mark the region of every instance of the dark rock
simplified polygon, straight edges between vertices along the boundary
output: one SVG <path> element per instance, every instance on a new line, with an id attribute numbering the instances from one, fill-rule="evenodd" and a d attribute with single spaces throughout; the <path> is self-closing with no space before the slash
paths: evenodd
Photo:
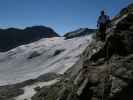
<path id="1" fill-rule="evenodd" d="M 38 92 L 39 91 L 42 89 L 38 86 L 33 89 Z"/>
<path id="2" fill-rule="evenodd" d="M 43 75 L 41 75 L 36 79 L 39 81 L 48 81 L 52 80 L 56 78 L 59 78 L 60 76 L 60 74 L 52 73 L 47 73 Z"/>
<path id="3" fill-rule="evenodd" d="M 13 97 L 23 94 L 25 92 L 21 89 L 20 89 L 12 87 L 2 87 L 4 88 L 0 88 L 0 100 L 6 100 Z"/>
<path id="4" fill-rule="evenodd" d="M 64 49 L 60 49 L 62 50 L 56 50 L 53 56 L 57 56 L 58 55 L 64 51 L 66 50 Z"/>
<path id="5" fill-rule="evenodd" d="M 50 87 L 44 87 L 40 89 L 40 91 L 35 94 L 32 98 L 32 100 L 45 100 L 45 99 L 47 95 L 49 90 L 50 90 Z M 51 100 L 50 97 L 49 100 Z M 51 93 L 51 95 L 52 95 L 52 94 Z"/>
<path id="6" fill-rule="evenodd" d="M 132 12 L 128 14 L 119 19 L 120 20 L 116 23 L 116 27 L 115 31 L 121 31 L 126 30 L 130 30 L 131 25 L 132 27 L 133 21 L 133 12 Z"/>
<path id="7" fill-rule="evenodd" d="M 29 55 L 28 59 L 32 59 L 37 57 L 41 55 L 42 54 L 36 51 L 35 51 L 33 52 L 32 52 L 30 56 Z"/>
<path id="8" fill-rule="evenodd" d="M 70 39 L 75 37 L 86 36 L 84 35 L 89 35 L 96 32 L 96 29 L 91 29 L 85 28 L 81 28 L 75 31 L 70 32 L 65 34 L 64 36 L 66 39 Z"/>
<path id="9" fill-rule="evenodd" d="M 115 22 L 121 18 L 119 17 L 121 17 L 131 12 L 133 12 L 133 3 L 130 4 L 126 7 L 121 10 L 118 14 L 118 15 L 113 18 L 112 21 Z"/>

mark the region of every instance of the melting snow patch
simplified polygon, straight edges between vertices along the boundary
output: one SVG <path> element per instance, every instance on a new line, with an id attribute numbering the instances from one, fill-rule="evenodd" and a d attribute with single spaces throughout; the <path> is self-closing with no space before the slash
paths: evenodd
<path id="1" fill-rule="evenodd" d="M 31 100 L 31 98 L 36 92 L 34 89 L 34 88 L 39 87 L 41 88 L 45 86 L 50 86 L 58 82 L 59 80 L 60 79 L 56 79 L 46 82 L 38 82 L 32 85 L 24 87 L 25 88 L 21 88 L 24 90 L 24 94 L 20 95 L 19 96 L 14 98 L 16 100 L 26 100 L 24 99 L 28 100 Z"/>

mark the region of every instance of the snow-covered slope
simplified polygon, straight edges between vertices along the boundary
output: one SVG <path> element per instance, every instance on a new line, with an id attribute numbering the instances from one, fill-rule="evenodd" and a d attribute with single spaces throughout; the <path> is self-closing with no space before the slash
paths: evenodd
<path id="1" fill-rule="evenodd" d="M 88 44 L 91 40 L 91 35 L 86 35 L 88 36 L 74 38 L 72 39 L 65 40 L 64 37 L 58 37 L 42 39 L 38 41 L 27 45 L 23 45 L 4 53 L 0 53 L 0 85 L 12 84 L 30 79 L 36 78 L 41 75 L 46 73 L 53 72 L 60 74 L 62 74 L 74 64 L 77 62 L 80 57 L 80 55 L 84 50 Z"/>

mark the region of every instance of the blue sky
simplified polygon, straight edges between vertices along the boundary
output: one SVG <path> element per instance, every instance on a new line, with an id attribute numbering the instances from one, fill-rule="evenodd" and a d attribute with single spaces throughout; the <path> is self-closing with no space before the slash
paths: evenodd
<path id="1" fill-rule="evenodd" d="M 48 26 L 54 29 L 57 33 L 61 34 L 61 35 L 65 33 L 82 27 L 95 28 L 96 26 L 96 22 L 97 18 L 99 15 L 100 10 L 104 9 L 107 11 L 108 15 L 113 16 L 117 14 L 120 10 L 121 9 L 126 6 L 130 3 L 133 3 L 133 1 L 131 0 L 0 0 L 0 28 L 15 27 L 23 28 L 28 26 L 39 25 L 43 25 Z"/>

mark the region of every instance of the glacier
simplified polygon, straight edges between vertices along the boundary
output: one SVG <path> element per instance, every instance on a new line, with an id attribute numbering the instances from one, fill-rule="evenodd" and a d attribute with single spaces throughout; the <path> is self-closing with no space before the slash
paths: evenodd
<path id="1" fill-rule="evenodd" d="M 15 84 L 16 83 L 25 81 L 30 79 L 34 79 L 38 77 L 43 74 L 49 73 L 53 73 L 62 74 L 64 73 L 76 63 L 80 58 L 80 56 L 87 46 L 92 40 L 92 35 L 85 35 L 87 36 L 78 37 L 70 39 L 66 39 L 63 37 L 61 37 L 45 38 L 35 42 L 17 47 L 11 50 L 6 52 L 0 53 L 0 86 L 11 84 Z"/>

